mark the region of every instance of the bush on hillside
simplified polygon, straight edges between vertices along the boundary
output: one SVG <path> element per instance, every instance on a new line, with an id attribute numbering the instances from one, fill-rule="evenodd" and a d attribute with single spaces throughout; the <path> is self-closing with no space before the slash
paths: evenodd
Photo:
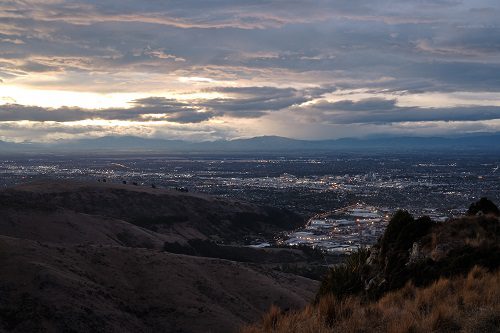
<path id="1" fill-rule="evenodd" d="M 400 210 L 396 212 L 390 221 L 384 234 L 374 249 L 380 248 L 379 254 L 375 253 L 370 260 L 370 265 L 366 264 L 366 255 L 363 262 L 356 262 L 363 252 L 354 255 L 348 259 L 344 265 L 340 265 L 331 269 L 321 286 L 317 298 L 327 294 L 332 294 L 340 298 L 350 295 L 362 295 L 371 299 L 377 299 L 387 292 L 401 288 L 410 281 L 419 286 L 425 286 L 442 277 L 450 277 L 468 272 L 475 264 L 490 269 L 497 269 L 500 265 L 500 224 L 497 218 L 487 215 L 452 219 L 443 223 L 436 223 L 426 216 L 416 219 L 408 212 Z M 481 208 L 489 212 L 493 211 L 494 204 L 488 201 L 482 200 L 470 206 Z M 418 245 L 417 250 L 424 256 L 420 259 L 409 259 L 414 244 Z M 368 289 L 364 290 L 365 284 Z"/>
<path id="2" fill-rule="evenodd" d="M 394 252 L 398 252 L 402 251 L 405 252 L 412 247 L 413 243 L 428 233 L 435 223 L 428 216 L 424 216 L 416 220 L 415 220 L 411 214 L 406 211 L 398 210 L 391 219 L 381 241 L 381 255 L 390 255 Z"/>
<path id="3" fill-rule="evenodd" d="M 366 262 L 370 254 L 369 250 L 365 248 L 360 248 L 358 251 L 347 257 L 344 263 L 334 266 L 328 273 L 322 282 L 316 297 L 316 301 L 325 295 L 332 295 L 340 299 L 350 295 L 359 294 L 363 292 L 364 288 L 364 282 L 363 277 L 366 266 Z"/>
<path id="4" fill-rule="evenodd" d="M 484 197 L 477 202 L 472 204 L 471 204 L 467 212 L 467 215 L 471 216 L 478 214 L 480 211 L 484 214 L 492 214 L 496 216 L 500 216 L 500 212 L 497 206 L 491 201 Z"/>
<path id="5" fill-rule="evenodd" d="M 406 282 L 411 274 L 408 270 L 406 265 L 409 261 L 410 251 L 414 243 L 419 241 L 422 237 L 428 234 L 431 229 L 435 224 L 429 217 L 425 216 L 415 220 L 412 215 L 404 211 L 398 211 L 391 220 L 381 242 L 381 252 L 384 264 L 381 268 L 385 277 L 386 283 L 385 288 L 391 290 L 402 287 Z"/>

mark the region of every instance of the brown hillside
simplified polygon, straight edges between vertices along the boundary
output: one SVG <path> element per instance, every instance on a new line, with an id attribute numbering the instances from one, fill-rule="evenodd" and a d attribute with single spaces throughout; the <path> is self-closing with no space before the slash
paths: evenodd
<path id="1" fill-rule="evenodd" d="M 310 305 L 298 312 L 283 313 L 277 308 L 273 308 L 264 318 L 260 324 L 244 328 L 241 333 L 273 332 L 278 333 L 289 333 L 298 332 L 322 333 L 387 332 L 391 333 L 412 332 L 416 333 L 439 332 L 492 332 L 499 332 L 500 322 L 500 272 L 489 273 L 484 269 L 475 267 L 466 277 L 461 276 L 450 279 L 441 279 L 426 288 L 417 288 L 409 284 L 400 290 L 389 293 L 376 302 L 372 303 L 364 303 L 360 297 L 350 297 L 340 300 L 332 295 L 323 297 L 317 306 Z"/>
<path id="2" fill-rule="evenodd" d="M 120 332 L 232 332 L 243 324 L 254 321 L 273 304 L 286 308 L 299 308 L 311 301 L 318 287 L 318 282 L 290 274 L 280 273 L 255 263 L 275 263 L 308 260 L 301 251 L 284 249 L 256 249 L 234 246 L 221 247 L 209 241 L 209 249 L 234 261 L 211 258 L 177 254 L 165 252 L 165 243 L 181 247 L 194 241 L 205 243 L 209 238 L 237 242 L 248 233 L 265 233 L 276 229 L 289 218 L 296 222 L 302 220 L 294 214 L 257 206 L 246 203 L 172 191 L 123 185 L 45 182 L 25 185 L 0 191 L 0 331 L 27 332 L 90 332 L 95 331 Z"/>
<path id="3" fill-rule="evenodd" d="M 226 332 L 233 331 L 242 324 L 258 319 L 261 313 L 274 303 L 283 308 L 304 306 L 313 296 L 318 286 L 316 282 L 296 276 L 284 274 L 230 261 L 172 254 L 153 250 L 112 246 L 70 246 L 52 245 L 0 236 L 0 292 L 0 329 L 16 332 L 70 331 L 83 332 L 97 331 L 114 332 L 172 332 Z"/>
<path id="4" fill-rule="evenodd" d="M 22 210 L 4 209 L 0 218 L 0 235 L 54 243 L 71 244 L 94 244 L 152 248 L 161 249 L 165 241 L 182 240 L 180 237 L 174 238 L 136 226 L 124 221 L 101 216 L 78 213 L 65 209 L 50 211 L 27 209 Z"/>
<path id="5" fill-rule="evenodd" d="M 0 212 L 22 211 L 31 210 L 37 212 L 53 213 L 58 210 L 63 209 L 77 213 L 96 215 L 126 221 L 133 224 L 168 236 L 174 239 L 210 239 L 231 242 L 253 235 L 272 235 L 275 231 L 297 227 L 303 224 L 303 219 L 294 213 L 270 207 L 263 207 L 239 201 L 218 198 L 200 194 L 184 193 L 178 191 L 129 185 L 114 184 L 65 182 L 41 182 L 17 186 L 0 192 Z"/>

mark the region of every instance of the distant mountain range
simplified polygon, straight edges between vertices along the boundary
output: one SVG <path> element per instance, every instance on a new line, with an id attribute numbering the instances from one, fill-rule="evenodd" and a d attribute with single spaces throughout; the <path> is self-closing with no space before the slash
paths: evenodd
<path id="1" fill-rule="evenodd" d="M 479 149 L 492 150 L 500 150 L 500 133 L 489 133 L 455 137 L 413 137 L 409 136 L 399 137 L 390 136 L 362 138 L 347 138 L 331 140 L 300 140 L 274 136 L 265 136 L 243 139 L 193 142 L 178 140 L 154 139 L 129 136 L 108 136 L 97 138 L 74 140 L 64 140 L 51 143 L 15 143 L 0 141 L 0 153 L 55 152 L 180 152 L 207 153 L 240 153 L 263 152 L 280 152 L 289 153 L 293 152 L 332 151 L 345 151 L 349 150 L 362 151 L 441 150 L 475 150 Z"/>

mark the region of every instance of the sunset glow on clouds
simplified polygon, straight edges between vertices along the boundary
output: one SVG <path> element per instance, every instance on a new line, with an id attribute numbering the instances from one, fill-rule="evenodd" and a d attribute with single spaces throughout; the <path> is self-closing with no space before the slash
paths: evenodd
<path id="1" fill-rule="evenodd" d="M 107 1 L 3 0 L 0 4 L 0 139 L 11 141 L 46 141 L 68 138 L 128 135 L 196 140 L 272 135 L 313 139 L 380 134 L 443 135 L 500 130 L 500 3 L 496 0 L 422 0 L 406 1 L 384 0 L 362 1 L 207 0 L 151 1 L 114 0 Z"/>

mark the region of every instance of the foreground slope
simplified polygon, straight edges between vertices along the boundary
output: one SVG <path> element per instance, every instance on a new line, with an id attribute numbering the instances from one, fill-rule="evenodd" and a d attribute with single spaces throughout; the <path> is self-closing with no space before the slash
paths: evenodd
<path id="1" fill-rule="evenodd" d="M 437 223 L 426 217 L 415 219 L 407 211 L 398 211 L 392 218 L 383 236 L 376 245 L 369 249 L 361 249 L 347 258 L 343 264 L 333 267 L 325 277 L 317 294 L 315 303 L 298 312 L 282 313 L 277 307 L 269 312 L 261 323 L 247 328 L 246 332 L 458 332 L 500 332 L 500 210 L 490 201 L 484 198 L 469 207 L 467 216 L 450 219 L 442 223 Z"/>
<path id="2" fill-rule="evenodd" d="M 0 330 L 19 332 L 69 331 L 76 332 L 102 331 L 113 332 L 232 332 L 243 324 L 256 320 L 274 303 L 283 308 L 298 308 L 313 300 L 319 282 L 294 275 L 277 272 L 255 263 L 243 263 L 238 257 L 244 255 L 244 261 L 263 262 L 282 260 L 305 260 L 301 251 L 241 248 L 243 254 L 230 256 L 233 261 L 165 252 L 165 244 L 188 243 L 193 240 L 237 242 L 240 236 L 250 232 L 263 233 L 270 232 L 290 220 L 274 218 L 281 211 L 240 202 L 225 200 L 199 195 L 127 185 L 44 182 L 24 185 L 0 191 Z M 301 219 L 291 213 L 282 212 L 284 217 Z M 234 245 L 226 250 L 238 254 Z M 181 219 L 172 218 L 181 214 L 185 217 Z"/>
<path id="3" fill-rule="evenodd" d="M 449 279 L 443 278 L 424 288 L 417 288 L 410 284 L 400 290 L 388 293 L 376 302 L 368 303 L 358 296 L 353 296 L 340 300 L 332 296 L 323 297 L 317 305 L 309 305 L 300 312 L 283 313 L 276 308 L 266 315 L 260 324 L 243 328 L 242 333 L 272 332 L 277 333 L 300 333 L 304 332 L 329 333 L 389 332 L 393 333 L 410 332 L 420 333 L 433 332 L 475 332 L 494 333 L 500 330 L 500 272 L 489 272 L 482 268 L 475 267 L 467 276 L 460 276 Z"/>
<path id="4" fill-rule="evenodd" d="M 222 332 L 233 331 L 242 324 L 256 319 L 274 303 L 283 308 L 304 306 L 313 296 L 318 284 L 310 280 L 225 260 L 178 255 L 146 249 L 104 246 L 63 246 L 55 244 L 48 244 L 1 236 L 0 241 L 0 328 L 16 332 L 66 331 L 87 332 L 91 331 L 124 332 L 178 331 L 183 332 Z"/>

